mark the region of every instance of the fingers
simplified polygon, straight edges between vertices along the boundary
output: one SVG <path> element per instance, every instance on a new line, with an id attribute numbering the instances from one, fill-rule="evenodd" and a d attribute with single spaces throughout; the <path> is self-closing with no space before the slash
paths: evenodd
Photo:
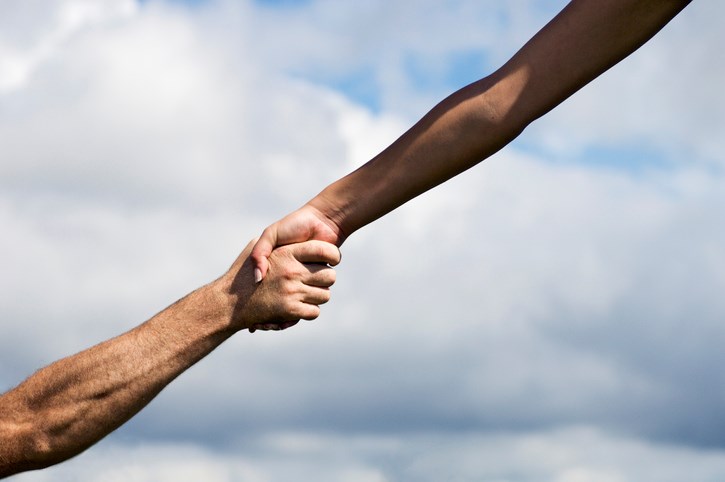
<path id="1" fill-rule="evenodd" d="M 259 283 L 267 275 L 269 267 L 269 258 L 276 247 L 299 243 L 309 240 L 325 241 L 337 245 L 342 244 L 344 238 L 335 223 L 317 209 L 308 204 L 288 215 L 265 229 L 251 254 L 254 266 L 255 282 Z M 300 254 L 304 258 L 297 258 L 302 262 L 319 262 L 334 265 L 338 264 L 340 260 L 339 249 L 335 254 L 329 248 L 325 249 L 319 248 L 317 252 L 309 252 L 310 247 L 296 247 L 296 251 L 300 250 Z"/>
<path id="2" fill-rule="evenodd" d="M 336 271 L 332 268 L 326 265 L 318 264 L 304 264 L 308 271 L 308 273 L 302 280 L 303 283 L 308 286 L 327 288 L 331 287 L 336 281 Z"/>
<path id="3" fill-rule="evenodd" d="M 252 249 L 250 256 L 254 262 L 255 267 L 254 271 L 255 283 L 258 283 L 262 281 L 266 275 L 269 267 L 269 263 L 268 259 L 277 243 L 277 231 L 273 224 L 265 229 L 260 237 Z"/>
<path id="4" fill-rule="evenodd" d="M 310 286 L 306 286 L 302 296 L 301 302 L 307 304 L 317 305 L 321 305 L 326 303 L 330 301 L 331 295 L 329 288 L 323 287 Z"/>
<path id="5" fill-rule="evenodd" d="M 293 303 L 287 309 L 287 314 L 292 317 L 297 318 L 283 321 L 260 323 L 254 325 L 249 328 L 249 332 L 253 334 L 256 330 L 271 331 L 278 331 L 286 329 L 297 324 L 300 319 L 311 320 L 318 318 L 321 312 L 319 305 L 329 302 L 331 295 L 330 291 L 327 287 L 308 286 L 304 286 L 298 295 L 298 300 Z"/>
<path id="6" fill-rule="evenodd" d="M 255 324 L 249 328 L 249 332 L 253 333 L 258 330 L 263 331 L 280 331 L 291 327 L 297 324 L 302 319 L 309 321 L 313 320 L 319 317 L 321 310 L 317 304 L 323 304 L 329 301 L 329 291 L 326 296 L 323 294 L 318 294 L 318 296 L 313 304 L 300 302 L 295 310 L 297 316 L 299 316 L 299 319 L 280 322 L 271 322 Z"/>
<path id="7" fill-rule="evenodd" d="M 341 253 L 338 247 L 331 243 L 315 240 L 308 241 L 287 246 L 291 251 L 294 257 L 299 261 L 303 263 L 324 263 L 334 267 L 339 264 L 341 260 Z"/>
<path id="8" fill-rule="evenodd" d="M 249 326 L 250 333 L 259 330 L 269 330 L 278 331 L 295 325 L 300 319 L 313 320 L 320 316 L 320 305 L 327 303 L 331 296 L 329 288 L 336 282 L 336 271 L 330 267 L 339 264 L 341 257 L 340 250 L 333 244 L 317 240 L 287 245 L 275 250 L 274 243 L 277 239 L 274 228 L 270 226 L 262 235 L 251 250 L 250 256 L 256 264 L 255 281 L 266 276 L 270 279 L 258 284 L 259 295 L 273 301 L 265 305 L 272 307 L 272 317 L 268 317 L 266 321 Z"/>
<path id="9" fill-rule="evenodd" d="M 249 332 L 253 334 L 256 330 L 265 331 L 279 331 L 284 330 L 293 326 L 297 324 L 300 320 L 292 320 L 278 323 L 263 323 L 257 324 L 249 328 Z"/>

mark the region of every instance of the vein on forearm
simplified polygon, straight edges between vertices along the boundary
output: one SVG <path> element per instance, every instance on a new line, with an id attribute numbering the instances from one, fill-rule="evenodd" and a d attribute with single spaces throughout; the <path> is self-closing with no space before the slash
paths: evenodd
<path id="1" fill-rule="evenodd" d="M 15 463 L 24 469 L 43 467 L 78 454 L 125 422 L 153 399 L 168 383 L 232 335 L 225 322 L 227 314 L 203 287 L 184 298 L 133 330 L 42 369 L 0 399 L 0 457 L 5 457 L 5 464 Z M 0 458 L 0 477 L 4 463 Z"/>

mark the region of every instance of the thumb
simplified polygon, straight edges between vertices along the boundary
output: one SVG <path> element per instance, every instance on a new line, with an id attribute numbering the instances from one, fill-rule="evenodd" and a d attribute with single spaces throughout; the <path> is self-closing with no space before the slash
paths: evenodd
<path id="1" fill-rule="evenodd" d="M 272 225 L 264 230 L 262 234 L 254 246 L 250 254 L 255 266 L 254 273 L 256 284 L 262 281 L 266 275 L 269 267 L 269 263 L 268 259 L 277 243 L 277 231 Z"/>

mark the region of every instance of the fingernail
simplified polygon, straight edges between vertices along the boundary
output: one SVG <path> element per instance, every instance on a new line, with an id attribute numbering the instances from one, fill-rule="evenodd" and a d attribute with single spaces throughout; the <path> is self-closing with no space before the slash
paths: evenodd
<path id="1" fill-rule="evenodd" d="M 255 268 L 254 275 L 255 279 L 255 283 L 260 283 L 262 280 L 262 274 L 260 269 L 259 268 Z"/>

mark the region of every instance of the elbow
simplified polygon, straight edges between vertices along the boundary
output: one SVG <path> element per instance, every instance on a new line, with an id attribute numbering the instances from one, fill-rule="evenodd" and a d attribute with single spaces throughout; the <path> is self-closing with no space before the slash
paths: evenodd
<path id="1" fill-rule="evenodd" d="M 471 84 L 461 92 L 464 100 L 471 101 L 472 108 L 468 109 L 471 124 L 476 126 L 479 132 L 483 130 L 487 136 L 493 136 L 494 143 L 504 145 L 516 137 L 535 120 L 543 114 L 532 103 L 522 102 L 524 94 L 530 75 L 527 69 L 520 69 L 509 73 L 503 68 L 491 75 Z"/>

